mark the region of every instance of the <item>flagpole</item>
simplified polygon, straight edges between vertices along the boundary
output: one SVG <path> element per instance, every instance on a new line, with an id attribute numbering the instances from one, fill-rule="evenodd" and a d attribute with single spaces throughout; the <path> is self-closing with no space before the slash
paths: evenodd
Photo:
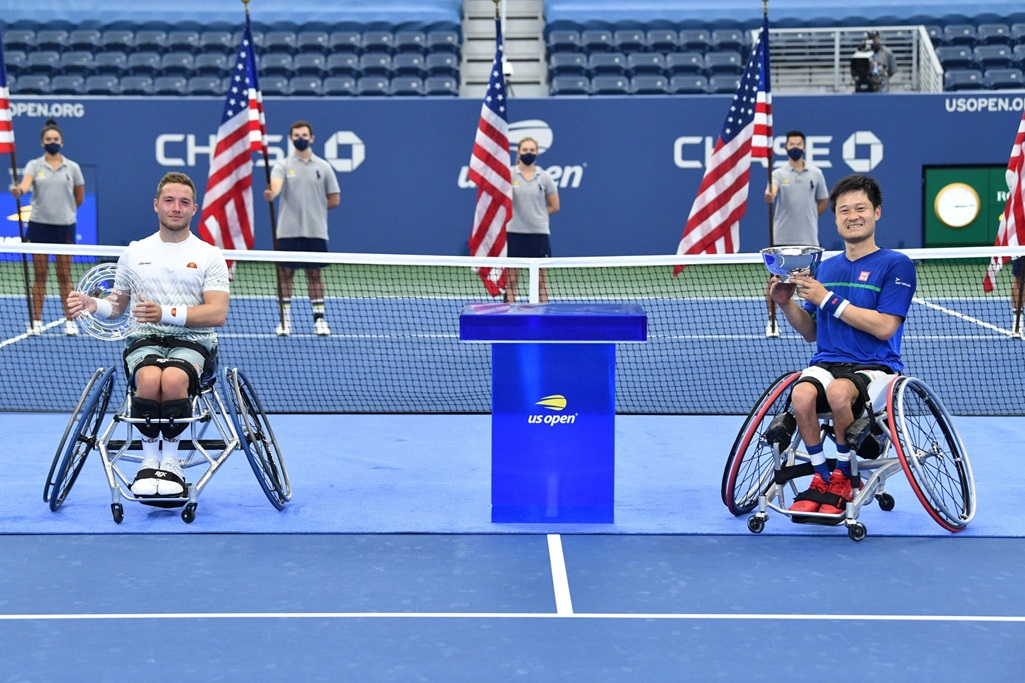
<path id="1" fill-rule="evenodd" d="M 27 257 L 23 251 L 21 257 L 28 315 L 28 327 L 25 329 L 31 329 L 32 325 L 33 317 L 31 289 L 27 265 Z M 26 240 L 25 230 L 22 215 L 22 207 L 20 194 L 15 198 L 20 240 L 24 244 Z M 17 166 L 15 150 L 12 148 L 10 152 L 11 166 L 12 184 L 17 185 Z"/>
<path id="2" fill-rule="evenodd" d="M 279 322 L 281 326 L 285 326 L 284 306 L 282 301 L 283 287 L 282 273 L 280 264 L 276 264 L 276 290 L 279 313 Z M 266 202 L 269 210 L 272 245 L 273 251 L 278 251 L 278 245 L 276 233 L 276 216 L 273 202 Z M 266 145 L 261 145 L 261 152 L 264 162 L 266 187 L 271 187 L 271 168 L 268 151 Z M 247 24 L 250 20 L 249 7 L 250 0 L 241 0 L 244 6 Z M 255 41 L 251 48 L 254 56 L 253 63 L 256 67 L 255 50 Z"/>
<path id="3" fill-rule="evenodd" d="M 1023 336 L 1022 331 L 1023 319 L 1022 321 L 1023 305 L 1025 301 L 1022 296 L 1025 295 L 1025 271 L 1024 269 L 1022 275 L 1015 279 L 1014 287 L 1016 288 L 1016 304 L 1013 311 L 1013 323 L 1012 334 L 1020 339 Z M 1024 259 L 1025 257 L 1018 257 Z"/>
<path id="4" fill-rule="evenodd" d="M 774 200 L 768 204 L 768 245 L 770 248 L 775 246 L 774 239 Z M 767 159 L 767 170 L 769 191 L 772 192 L 774 187 L 773 178 L 773 150 L 774 146 L 772 138 L 768 142 L 770 150 Z M 778 332 L 779 329 L 777 321 L 777 308 L 775 302 L 769 297 L 769 322 L 774 332 Z M 762 0 L 763 4 L 763 18 L 767 19 L 768 11 L 768 0 Z"/>

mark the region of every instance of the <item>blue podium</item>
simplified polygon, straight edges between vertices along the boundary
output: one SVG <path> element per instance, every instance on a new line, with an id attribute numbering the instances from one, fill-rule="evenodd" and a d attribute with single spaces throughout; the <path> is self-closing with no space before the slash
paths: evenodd
<path id="1" fill-rule="evenodd" d="M 615 344 L 647 341 L 647 318 L 640 305 L 555 303 L 549 304 L 474 303 L 465 305 L 460 316 L 460 341 L 492 344 L 492 522 L 566 522 L 609 523 L 613 521 L 614 486 Z"/>

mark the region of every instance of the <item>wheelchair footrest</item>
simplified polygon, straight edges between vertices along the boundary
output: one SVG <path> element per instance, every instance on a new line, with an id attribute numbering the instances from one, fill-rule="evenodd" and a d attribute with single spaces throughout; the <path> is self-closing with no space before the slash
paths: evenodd
<path id="1" fill-rule="evenodd" d="M 845 522 L 846 515 L 842 514 L 828 517 L 815 517 L 798 514 L 790 515 L 791 522 L 799 524 L 812 524 L 826 526 L 837 526 Z"/>
<path id="2" fill-rule="evenodd" d="M 172 496 L 136 496 L 137 501 L 143 504 L 155 507 L 164 508 L 179 508 L 184 506 L 190 501 L 187 494 Z"/>

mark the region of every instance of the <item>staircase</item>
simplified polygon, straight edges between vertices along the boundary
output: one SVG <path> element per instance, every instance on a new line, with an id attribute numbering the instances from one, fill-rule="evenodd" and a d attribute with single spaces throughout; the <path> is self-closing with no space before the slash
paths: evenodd
<path id="1" fill-rule="evenodd" d="M 543 0 L 502 0 L 500 7 L 506 15 L 503 30 L 506 82 L 510 97 L 546 97 L 548 93 L 546 52 L 544 38 L 544 25 Z M 460 96 L 481 98 L 486 90 L 495 51 L 495 3 L 491 0 L 463 0 L 462 32 L 463 36 Z"/>

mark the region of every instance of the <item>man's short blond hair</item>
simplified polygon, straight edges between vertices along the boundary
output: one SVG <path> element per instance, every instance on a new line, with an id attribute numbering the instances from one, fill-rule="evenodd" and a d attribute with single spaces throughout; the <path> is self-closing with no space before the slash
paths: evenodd
<path id="1" fill-rule="evenodd" d="M 192 193 L 193 201 L 197 199 L 197 194 L 195 185 L 189 176 L 180 172 L 168 172 L 159 182 L 157 188 L 156 198 L 159 198 L 165 185 L 170 184 L 181 184 L 189 187 Z"/>

